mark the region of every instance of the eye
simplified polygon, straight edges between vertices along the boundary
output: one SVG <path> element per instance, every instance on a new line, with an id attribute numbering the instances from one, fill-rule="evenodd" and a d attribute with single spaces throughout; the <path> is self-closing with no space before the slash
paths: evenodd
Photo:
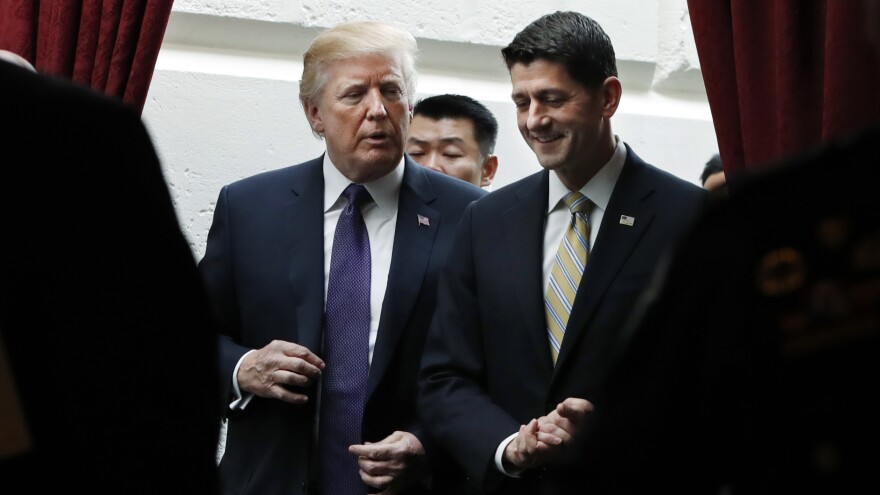
<path id="1" fill-rule="evenodd" d="M 412 150 L 406 152 L 411 156 L 415 157 L 416 156 L 423 156 L 426 154 L 422 151 L 420 150 Z"/>
<path id="2" fill-rule="evenodd" d="M 528 107 L 530 103 L 530 101 L 526 99 L 514 99 L 514 104 L 517 110 L 522 111 L 528 109 Z"/>
<path id="3" fill-rule="evenodd" d="M 351 103 L 357 102 L 361 99 L 363 95 L 363 91 L 357 90 L 352 90 L 342 94 L 341 99 L 346 102 Z"/>
<path id="4" fill-rule="evenodd" d="M 448 158 L 455 159 L 460 158 L 464 155 L 457 153 L 452 153 L 446 152 L 448 153 L 444 153 L 443 156 Z"/>
<path id="5" fill-rule="evenodd" d="M 560 106 L 565 103 L 567 99 L 564 96 L 555 94 L 549 94 L 541 98 L 542 103 L 547 104 L 545 105 L 556 107 Z"/>
<path id="6" fill-rule="evenodd" d="M 382 87 L 382 92 L 384 96 L 390 99 L 399 99 L 403 96 L 403 91 L 401 87 L 396 84 L 390 84 Z"/>

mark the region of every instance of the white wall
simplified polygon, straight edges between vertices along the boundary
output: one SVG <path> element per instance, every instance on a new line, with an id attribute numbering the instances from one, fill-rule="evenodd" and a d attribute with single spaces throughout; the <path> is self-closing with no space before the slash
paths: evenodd
<path id="1" fill-rule="evenodd" d="M 197 258 L 202 256 L 218 190 L 227 183 L 258 172 L 288 166 L 320 155 L 324 144 L 312 136 L 297 99 L 302 54 L 321 29 L 346 21 L 369 19 L 384 20 L 401 25 L 416 36 L 420 48 L 418 97 L 447 92 L 469 95 L 485 103 L 499 119 L 498 153 L 500 166 L 494 189 L 540 169 L 535 158 L 519 135 L 510 96 L 510 82 L 499 52 L 519 30 L 541 15 L 558 10 L 577 10 L 596 19 L 609 35 L 615 47 L 624 92 L 619 110 L 612 122 L 615 133 L 632 146 L 643 159 L 696 184 L 703 166 L 717 148 L 685 0 L 448 0 L 433 2 L 406 0 L 176 0 L 144 110 L 144 117 L 159 153 L 179 217 Z"/>

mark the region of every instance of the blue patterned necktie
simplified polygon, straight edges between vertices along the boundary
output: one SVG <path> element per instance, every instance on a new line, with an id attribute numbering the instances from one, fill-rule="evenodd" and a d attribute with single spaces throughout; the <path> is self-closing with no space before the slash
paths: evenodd
<path id="1" fill-rule="evenodd" d="M 349 201 L 341 213 L 336 227 L 332 250 L 327 292 L 324 341 L 324 359 L 326 366 L 323 377 L 319 425 L 319 441 L 320 461 L 319 482 L 322 495 L 349 495 L 366 494 L 368 489 L 359 476 L 356 456 L 348 452 L 349 445 L 362 443 L 361 428 L 369 366 L 371 257 L 368 233 L 361 212 L 362 206 L 372 198 L 362 185 L 350 184 L 341 195 Z"/>

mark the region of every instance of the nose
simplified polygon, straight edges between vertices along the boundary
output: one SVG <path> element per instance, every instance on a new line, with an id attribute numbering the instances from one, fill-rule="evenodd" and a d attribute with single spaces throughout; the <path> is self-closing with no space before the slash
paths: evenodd
<path id="1" fill-rule="evenodd" d="M 440 161 L 437 153 L 432 153 L 427 154 L 423 156 L 422 164 L 427 167 L 433 170 L 438 172 L 445 173 L 443 169 L 441 161 Z"/>
<path id="2" fill-rule="evenodd" d="M 365 100 L 367 107 L 367 117 L 372 120 L 385 118 L 387 115 L 387 111 L 385 107 L 385 103 L 379 90 L 369 91 Z"/>
<path id="3" fill-rule="evenodd" d="M 549 120 L 547 117 L 543 107 L 539 102 L 532 101 L 529 106 L 527 118 L 527 128 L 530 130 L 538 129 L 548 124 Z"/>

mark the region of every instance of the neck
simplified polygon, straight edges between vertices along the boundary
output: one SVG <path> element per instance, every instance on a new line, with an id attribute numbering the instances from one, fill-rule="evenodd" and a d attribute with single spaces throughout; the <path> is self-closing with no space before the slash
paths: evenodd
<path id="1" fill-rule="evenodd" d="M 611 134 L 609 129 L 607 137 L 603 137 L 597 145 L 595 153 L 591 156 L 586 157 L 584 166 L 573 169 L 559 169 L 555 170 L 561 182 L 571 191 L 578 191 L 604 167 L 611 159 L 616 149 L 617 145 L 615 137 Z"/>

